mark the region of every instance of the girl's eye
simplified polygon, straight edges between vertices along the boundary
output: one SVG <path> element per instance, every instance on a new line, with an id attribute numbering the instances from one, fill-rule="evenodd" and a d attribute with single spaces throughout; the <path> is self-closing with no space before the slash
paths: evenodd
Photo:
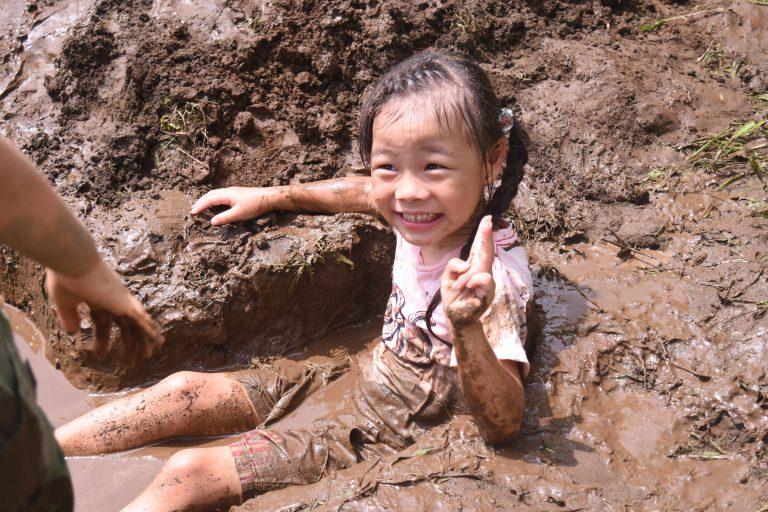
<path id="1" fill-rule="evenodd" d="M 434 163 L 427 164 L 426 169 L 427 170 L 437 170 L 446 168 L 443 165 Z"/>
<path id="2" fill-rule="evenodd" d="M 383 164 L 375 166 L 375 170 L 391 171 L 395 171 L 395 169 L 394 165 L 390 164 Z"/>

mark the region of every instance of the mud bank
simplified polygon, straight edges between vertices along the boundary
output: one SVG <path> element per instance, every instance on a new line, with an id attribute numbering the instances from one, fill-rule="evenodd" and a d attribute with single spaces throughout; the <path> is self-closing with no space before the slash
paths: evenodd
<path id="1" fill-rule="evenodd" d="M 388 289 L 390 256 L 386 249 L 391 233 L 375 220 L 353 215 L 338 217 L 332 225 L 320 217 L 294 216 L 290 222 L 273 217 L 248 225 L 213 230 L 206 219 L 191 219 L 187 213 L 191 198 L 172 190 L 150 195 L 141 194 L 123 203 L 119 212 L 91 211 L 88 225 L 101 243 L 102 256 L 122 274 L 162 328 L 168 342 L 157 357 L 147 361 L 126 359 L 119 343 L 114 343 L 107 359 L 98 360 L 89 349 L 92 325 L 84 319 L 80 334 L 72 337 L 60 332 L 53 312 L 38 292 L 42 289 L 41 274 L 37 267 L 9 256 L 10 265 L 5 271 L 9 300 L 30 308 L 34 319 L 49 330 L 48 356 L 76 385 L 99 389 L 117 389 L 156 380 L 176 369 L 209 370 L 234 366 L 247 366 L 254 355 L 281 355 L 345 325 L 357 323 L 380 311 Z"/>

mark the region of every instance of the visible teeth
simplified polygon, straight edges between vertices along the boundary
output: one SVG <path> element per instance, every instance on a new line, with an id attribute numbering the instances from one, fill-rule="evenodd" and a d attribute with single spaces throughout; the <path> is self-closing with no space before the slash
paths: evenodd
<path id="1" fill-rule="evenodd" d="M 433 221 L 438 218 L 439 214 L 433 213 L 421 214 L 415 215 L 411 214 L 403 213 L 403 217 L 406 221 L 410 222 L 419 223 L 428 223 Z"/>

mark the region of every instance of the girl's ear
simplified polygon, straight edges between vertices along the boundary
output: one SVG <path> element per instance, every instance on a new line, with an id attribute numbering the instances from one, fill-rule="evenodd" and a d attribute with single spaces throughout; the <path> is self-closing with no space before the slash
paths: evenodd
<path id="1" fill-rule="evenodd" d="M 508 150 L 508 137 L 506 134 L 498 139 L 493 146 L 490 157 L 490 167 L 491 171 L 490 175 L 491 183 L 497 179 L 498 179 L 502 172 L 506 161 Z"/>

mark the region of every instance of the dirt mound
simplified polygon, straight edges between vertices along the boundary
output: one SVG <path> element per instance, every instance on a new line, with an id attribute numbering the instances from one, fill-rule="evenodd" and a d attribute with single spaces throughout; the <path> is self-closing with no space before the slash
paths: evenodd
<path id="1" fill-rule="evenodd" d="M 281 352 L 338 327 L 379 313 L 387 293 L 391 236 L 377 221 L 363 216 L 318 217 L 279 215 L 220 230 L 185 215 L 190 201 L 209 188 L 231 185 L 273 185 L 364 172 L 355 152 L 356 114 L 366 87 L 389 66 L 417 50 L 432 46 L 468 52 L 482 61 L 505 105 L 513 107 L 531 140 L 531 161 L 512 215 L 536 266 L 537 299 L 544 319 L 529 384 L 524 434 L 511 446 L 495 453 L 479 445 L 469 426 L 451 425 L 459 440 L 445 451 L 442 431 L 424 440 L 408 460 L 383 462 L 412 469 L 413 481 L 400 481 L 406 472 L 356 469 L 301 491 L 266 496 L 244 508 L 264 502 L 298 510 L 327 507 L 395 509 L 427 499 L 444 500 L 448 508 L 604 509 L 609 508 L 759 510 L 768 499 L 766 312 L 768 127 L 768 9 L 759 2 L 570 1 L 384 2 L 107 0 L 31 2 L 13 0 L 0 15 L 2 131 L 24 147 L 97 235 L 99 246 L 162 324 L 170 343 L 150 365 L 92 360 L 79 341 L 61 336 L 40 292 L 40 269 L 5 252 L 0 262 L 1 291 L 47 327 L 52 339 L 49 356 L 80 384 L 109 387 L 137 384 L 179 368 L 212 368 L 245 363 L 251 355 Z"/>

